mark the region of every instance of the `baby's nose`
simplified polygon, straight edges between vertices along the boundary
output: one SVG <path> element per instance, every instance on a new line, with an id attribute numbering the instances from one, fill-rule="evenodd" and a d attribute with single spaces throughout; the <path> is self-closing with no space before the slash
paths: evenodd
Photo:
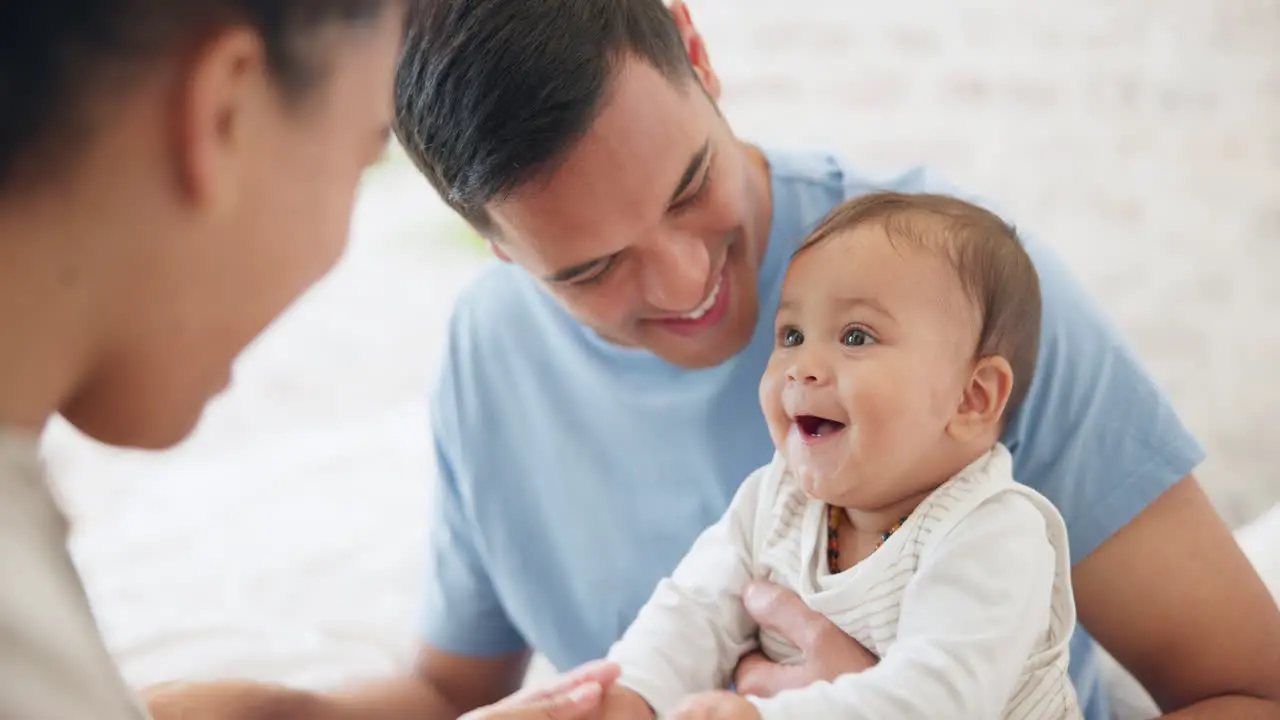
<path id="1" fill-rule="evenodd" d="M 814 361 L 801 359 L 788 370 L 787 377 L 789 381 L 806 385 L 817 385 L 825 383 L 829 374 L 821 364 Z"/>

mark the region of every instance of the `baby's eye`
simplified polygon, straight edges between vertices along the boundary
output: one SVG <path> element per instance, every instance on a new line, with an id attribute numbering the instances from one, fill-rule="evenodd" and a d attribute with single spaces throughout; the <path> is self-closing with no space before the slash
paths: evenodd
<path id="1" fill-rule="evenodd" d="M 844 332 L 842 341 L 845 346 L 856 347 L 867 345 L 874 344 L 875 340 L 866 331 L 859 328 L 850 328 Z"/>
<path id="2" fill-rule="evenodd" d="M 802 333 L 797 328 L 784 328 L 779 334 L 779 341 L 782 347 L 793 347 L 802 343 L 804 338 Z"/>

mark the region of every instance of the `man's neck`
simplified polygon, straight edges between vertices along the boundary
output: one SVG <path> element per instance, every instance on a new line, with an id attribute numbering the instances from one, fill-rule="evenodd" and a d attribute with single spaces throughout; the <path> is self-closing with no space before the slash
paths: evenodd
<path id="1" fill-rule="evenodd" d="M 773 205 L 771 172 L 768 161 L 762 150 L 756 146 L 740 140 L 749 171 L 753 202 L 751 224 L 748 231 L 758 236 L 758 241 L 754 243 L 756 267 L 763 267 L 773 223 Z"/>

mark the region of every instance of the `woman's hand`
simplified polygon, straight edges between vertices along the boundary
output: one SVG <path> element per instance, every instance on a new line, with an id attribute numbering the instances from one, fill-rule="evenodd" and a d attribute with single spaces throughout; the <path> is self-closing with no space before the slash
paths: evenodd
<path id="1" fill-rule="evenodd" d="M 459 720 L 575 720 L 593 717 L 601 708 L 605 692 L 619 676 L 620 670 L 616 664 L 599 661 L 585 664 L 544 686 L 522 690 L 492 705 L 477 709 L 462 716 Z"/>

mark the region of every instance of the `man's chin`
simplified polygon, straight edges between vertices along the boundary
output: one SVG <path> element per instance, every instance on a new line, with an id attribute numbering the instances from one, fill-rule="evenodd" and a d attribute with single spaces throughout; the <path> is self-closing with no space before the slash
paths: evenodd
<path id="1" fill-rule="evenodd" d="M 742 342 L 735 345 L 721 342 L 713 344 L 707 343 L 696 343 L 687 341 L 680 343 L 648 343 L 623 341 L 600 334 L 602 339 L 621 348 L 646 351 L 667 363 L 688 370 L 697 370 L 711 368 L 725 363 L 743 349 L 747 343 Z"/>
<path id="2" fill-rule="evenodd" d="M 710 338 L 702 342 L 697 342 L 692 339 L 650 348 L 653 353 L 663 360 L 675 366 L 690 370 L 699 370 L 718 366 L 730 360 L 744 349 L 750 341 L 750 334 L 743 337 L 728 338 L 724 337 Z"/>
<path id="3" fill-rule="evenodd" d="M 695 353 L 655 353 L 658 357 L 671 364 L 687 370 L 700 370 L 715 367 L 723 364 L 733 357 L 739 349 L 712 353 L 706 351 Z"/>
<path id="4" fill-rule="evenodd" d="M 679 337 L 672 333 L 665 333 L 660 341 L 646 344 L 650 351 L 670 364 L 690 370 L 706 369 L 723 364 L 744 350 L 750 343 L 754 329 L 754 321 L 746 322 L 740 318 L 726 318 L 726 324 L 700 337 Z"/>

